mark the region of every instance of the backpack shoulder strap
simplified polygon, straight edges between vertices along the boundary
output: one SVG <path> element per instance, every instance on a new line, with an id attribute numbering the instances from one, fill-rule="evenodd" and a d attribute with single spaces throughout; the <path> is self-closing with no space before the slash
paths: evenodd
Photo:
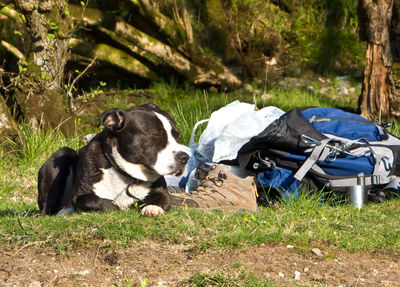
<path id="1" fill-rule="evenodd" d="M 308 172 L 314 165 L 317 162 L 324 160 L 329 154 L 330 149 L 325 146 L 333 139 L 328 138 L 320 141 L 320 144 L 315 147 L 308 158 L 307 158 L 298 170 L 294 176 L 294 178 L 300 181 L 301 181 Z"/>

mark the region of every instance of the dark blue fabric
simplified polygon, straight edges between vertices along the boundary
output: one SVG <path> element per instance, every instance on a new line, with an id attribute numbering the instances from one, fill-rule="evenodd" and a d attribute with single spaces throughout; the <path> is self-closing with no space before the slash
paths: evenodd
<path id="1" fill-rule="evenodd" d="M 299 192 L 299 181 L 294 178 L 294 172 L 290 170 L 282 168 L 278 168 L 272 171 L 267 171 L 261 172 L 257 174 L 257 184 L 265 186 L 272 188 L 279 188 L 284 194 L 287 200 L 288 199 L 298 196 Z"/>
<path id="2" fill-rule="evenodd" d="M 372 174 L 374 166 L 374 161 L 373 157 L 369 156 L 364 156 L 359 158 L 350 156 L 343 158 L 339 158 L 339 157 L 335 159 L 331 158 L 318 163 L 318 166 L 324 170 L 327 174 L 335 176 L 355 176 L 362 172 L 365 174 Z M 285 157 L 303 162 L 305 161 L 308 156 L 296 155 L 288 153 L 285 156 Z"/>
<path id="3" fill-rule="evenodd" d="M 332 108 L 322 107 L 320 108 L 311 108 L 302 112 L 303 115 L 309 122 L 314 116 L 316 120 L 312 121 L 311 124 L 322 133 L 330 134 L 353 140 L 364 138 L 368 141 L 381 141 L 386 135 L 382 134 L 378 126 L 359 115 L 343 111 L 343 110 Z M 329 121 L 318 119 L 330 119 Z"/>

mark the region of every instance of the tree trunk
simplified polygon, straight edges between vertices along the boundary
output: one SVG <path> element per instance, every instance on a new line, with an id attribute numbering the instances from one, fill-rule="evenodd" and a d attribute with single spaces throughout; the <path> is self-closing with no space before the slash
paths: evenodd
<path id="1" fill-rule="evenodd" d="M 391 79 L 392 58 L 390 49 L 389 32 L 391 21 L 393 4 L 394 0 L 379 0 L 375 1 L 369 0 L 359 0 L 360 37 L 367 41 L 366 64 L 364 72 L 364 77 L 362 90 L 362 94 L 359 100 L 361 113 L 364 117 L 374 120 L 386 120 L 391 114 L 390 106 L 393 99 L 393 85 Z"/>
<path id="2" fill-rule="evenodd" d="M 364 72 L 361 107 L 362 116 L 372 119 L 379 120 L 388 118 L 390 114 L 390 102 L 393 97 L 392 94 L 392 87 L 390 79 L 391 69 L 391 65 L 385 65 L 382 56 L 385 52 L 381 45 L 372 44 L 368 44 L 366 55 L 366 66 Z"/>
<path id="3" fill-rule="evenodd" d="M 394 87 L 393 92 L 394 92 L 393 99 L 390 104 L 391 115 L 397 118 L 400 118 L 400 0 L 395 0 L 393 6 L 393 12 L 391 22 L 390 40 L 391 50 L 393 58 L 392 75 L 392 79 Z"/>
<path id="4" fill-rule="evenodd" d="M 71 33 L 71 26 L 72 22 L 66 9 L 66 1 L 15 0 L 16 10 L 26 17 L 26 24 L 30 35 L 33 41 L 33 45 L 27 59 L 27 68 L 20 74 L 15 95 L 18 103 L 29 124 L 33 128 L 60 128 L 64 132 L 72 132 L 74 129 L 73 115 L 67 111 L 65 102 L 62 97 L 62 92 L 64 69 L 68 56 L 68 43 Z"/>

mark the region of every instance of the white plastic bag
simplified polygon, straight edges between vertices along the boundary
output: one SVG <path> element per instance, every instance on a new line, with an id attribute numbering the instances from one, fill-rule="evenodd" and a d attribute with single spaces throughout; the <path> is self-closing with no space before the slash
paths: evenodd
<path id="1" fill-rule="evenodd" d="M 258 135 L 262 131 L 271 123 L 285 113 L 278 108 L 272 106 L 264 108 L 255 112 L 255 105 L 235 101 L 212 113 L 206 128 L 200 137 L 196 152 L 201 155 L 203 161 L 216 163 L 225 160 L 231 160 L 237 158 L 237 153 L 243 145 L 249 141 L 251 137 Z"/>
<path id="2" fill-rule="evenodd" d="M 214 153 L 212 159 L 213 162 L 219 162 L 225 160 L 232 160 L 237 158 L 237 154 L 241 147 L 249 141 L 252 137 L 257 135 L 261 132 L 274 121 L 284 114 L 284 112 L 278 108 L 271 106 L 256 111 L 245 113 L 228 124 L 223 128 L 219 136 L 214 143 Z"/>
<path id="3" fill-rule="evenodd" d="M 225 127 L 231 123 L 245 114 L 254 112 L 256 106 L 246 103 L 240 103 L 239 101 L 235 101 L 227 105 L 212 113 L 206 128 L 201 135 L 198 144 L 196 151 L 200 154 L 203 159 L 209 162 L 213 162 L 214 148 L 215 150 L 214 144 L 221 134 Z"/>

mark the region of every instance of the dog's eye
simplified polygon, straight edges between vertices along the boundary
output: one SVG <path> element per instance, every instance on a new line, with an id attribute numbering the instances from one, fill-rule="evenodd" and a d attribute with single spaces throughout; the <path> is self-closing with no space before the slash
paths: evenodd
<path id="1" fill-rule="evenodd" d="M 151 129 L 148 131 L 149 135 L 154 136 L 164 136 L 165 132 L 165 131 L 161 129 L 162 130 L 158 129 Z"/>

